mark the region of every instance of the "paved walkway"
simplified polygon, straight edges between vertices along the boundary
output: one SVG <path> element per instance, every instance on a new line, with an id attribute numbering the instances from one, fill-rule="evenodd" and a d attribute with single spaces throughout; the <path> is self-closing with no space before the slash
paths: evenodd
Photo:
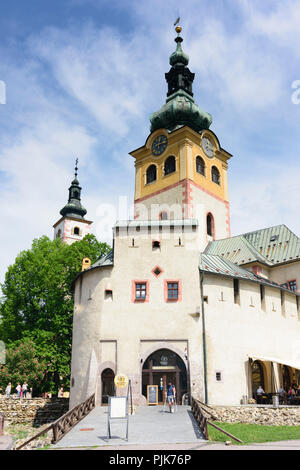
<path id="1" fill-rule="evenodd" d="M 103 446 L 111 448 L 118 446 L 125 450 L 124 446 L 140 446 L 145 449 L 149 445 L 159 445 L 170 444 L 172 445 L 188 443 L 195 446 L 204 439 L 200 431 L 189 406 L 177 406 L 177 412 L 172 414 L 161 406 L 139 406 L 135 414 L 129 417 L 129 433 L 128 443 L 125 439 L 126 435 L 126 420 L 115 420 L 111 421 L 111 439 L 107 440 L 107 407 L 96 407 L 63 438 L 57 444 L 52 446 L 53 449 L 64 448 L 62 449 L 73 448 Z"/>
<path id="2" fill-rule="evenodd" d="M 3 450 L 10 450 L 12 448 L 13 444 L 13 440 L 11 436 L 5 435 L 1 435 L 0 438 L 0 451 Z"/>

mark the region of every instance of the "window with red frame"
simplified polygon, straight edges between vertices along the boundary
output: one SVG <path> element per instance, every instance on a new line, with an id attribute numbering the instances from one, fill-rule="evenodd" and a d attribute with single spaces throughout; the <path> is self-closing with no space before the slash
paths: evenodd
<path id="1" fill-rule="evenodd" d="M 170 300 L 178 300 L 179 291 L 179 287 L 178 282 L 168 282 L 167 285 L 167 299 Z"/>
<path id="2" fill-rule="evenodd" d="M 136 283 L 135 286 L 135 300 L 146 300 L 147 289 L 146 284 L 147 283 Z"/>

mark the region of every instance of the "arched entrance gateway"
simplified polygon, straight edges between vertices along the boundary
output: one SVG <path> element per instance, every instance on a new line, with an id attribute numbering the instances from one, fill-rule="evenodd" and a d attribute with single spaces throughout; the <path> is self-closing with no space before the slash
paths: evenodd
<path id="1" fill-rule="evenodd" d="M 182 397 L 188 390 L 187 372 L 185 364 L 178 354 L 168 349 L 160 349 L 151 354 L 144 363 L 142 373 L 142 394 L 147 398 L 147 385 L 158 385 L 158 400 L 160 404 L 164 403 L 166 386 L 168 382 L 172 382 L 175 385 L 177 393 L 177 403 L 181 404 Z"/>

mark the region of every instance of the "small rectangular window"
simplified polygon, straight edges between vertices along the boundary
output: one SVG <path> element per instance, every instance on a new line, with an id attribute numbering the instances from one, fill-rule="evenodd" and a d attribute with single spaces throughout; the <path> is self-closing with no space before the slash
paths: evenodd
<path id="1" fill-rule="evenodd" d="M 240 300 L 239 291 L 239 281 L 238 279 L 234 279 L 233 281 L 234 295 L 234 303 L 235 303 L 239 304 Z"/>
<path id="2" fill-rule="evenodd" d="M 281 312 L 284 317 L 285 315 L 285 296 L 283 291 L 282 290 L 280 291 L 281 297 Z"/>
<path id="3" fill-rule="evenodd" d="M 152 248 L 155 249 L 159 249 L 160 247 L 160 242 L 159 240 L 156 240 L 152 241 Z"/>
<path id="4" fill-rule="evenodd" d="M 147 289 L 146 288 L 146 283 L 136 283 L 135 295 L 135 299 L 138 300 L 145 300 L 146 298 Z"/>
<path id="5" fill-rule="evenodd" d="M 218 382 L 222 381 L 222 376 L 221 372 L 216 372 L 216 381 Z"/>
<path id="6" fill-rule="evenodd" d="M 262 310 L 266 311 L 265 310 L 266 308 L 265 297 L 265 286 L 264 286 L 260 284 L 260 290 L 261 306 Z"/>
<path id="7" fill-rule="evenodd" d="M 112 300 L 113 298 L 113 294 L 112 290 L 108 289 L 106 289 L 105 292 L 105 300 Z"/>
<path id="8" fill-rule="evenodd" d="M 178 282 L 168 282 L 167 284 L 168 294 L 167 299 L 170 300 L 178 300 Z"/>

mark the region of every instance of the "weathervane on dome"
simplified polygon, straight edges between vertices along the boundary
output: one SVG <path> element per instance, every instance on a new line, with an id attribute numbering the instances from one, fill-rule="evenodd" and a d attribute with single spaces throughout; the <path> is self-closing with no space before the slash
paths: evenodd
<path id="1" fill-rule="evenodd" d="M 174 23 L 174 27 L 175 26 L 177 27 L 175 29 L 175 30 L 178 34 L 179 35 L 182 30 L 181 26 L 179 24 L 180 20 L 180 16 L 178 16 L 178 17 Z M 176 26 L 176 24 L 177 25 L 179 26 Z"/>
<path id="2" fill-rule="evenodd" d="M 78 158 L 76 158 L 75 169 L 75 177 L 77 177 L 78 165 Z"/>

